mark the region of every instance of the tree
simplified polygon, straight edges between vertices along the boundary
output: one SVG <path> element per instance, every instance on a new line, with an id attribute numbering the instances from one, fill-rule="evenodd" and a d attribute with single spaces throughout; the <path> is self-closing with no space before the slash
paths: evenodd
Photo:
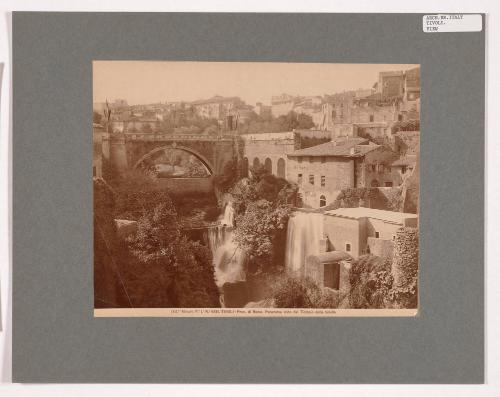
<path id="1" fill-rule="evenodd" d="M 360 257 L 353 263 L 349 272 L 350 291 L 349 296 L 349 303 L 352 308 L 383 308 L 392 306 L 392 295 L 391 291 L 392 287 L 391 262 L 385 259 L 372 255 L 365 255 Z"/>
<path id="2" fill-rule="evenodd" d="M 275 205 L 267 200 L 262 199 L 248 204 L 244 213 L 236 217 L 236 227 L 234 231 L 234 239 L 238 244 L 246 253 L 249 259 L 250 271 L 257 272 L 269 270 L 272 263 L 276 265 L 278 253 L 275 248 L 280 248 L 276 242 L 286 230 L 287 222 L 291 211 L 291 207 L 286 205 Z"/>
<path id="3" fill-rule="evenodd" d="M 102 119 L 102 115 L 99 113 L 95 111 L 93 111 L 93 123 L 100 124 Z"/>
<path id="4" fill-rule="evenodd" d="M 172 205 L 161 203 L 150 210 L 145 212 L 138 222 L 136 235 L 129 239 L 130 251 L 138 261 L 136 265 L 135 273 L 141 281 L 141 293 L 150 295 L 152 291 L 154 297 L 162 297 L 160 303 L 169 307 L 219 307 L 219 296 L 217 287 L 215 283 L 211 256 L 208 248 L 181 235 L 175 209 Z M 148 293 L 144 287 L 149 286 Z"/>
<path id="5" fill-rule="evenodd" d="M 215 176 L 214 181 L 215 186 L 222 192 L 226 192 L 233 187 L 236 182 L 238 178 L 238 165 L 236 160 L 232 159 L 224 165 L 223 170 L 221 174 Z"/>

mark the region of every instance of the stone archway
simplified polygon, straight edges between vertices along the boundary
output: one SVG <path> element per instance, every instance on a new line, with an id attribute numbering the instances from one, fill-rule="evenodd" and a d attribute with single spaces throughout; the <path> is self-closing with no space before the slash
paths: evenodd
<path id="1" fill-rule="evenodd" d="M 149 158 L 153 156 L 157 153 L 164 150 L 169 149 L 181 150 L 190 153 L 203 163 L 203 164 L 208 170 L 211 176 L 215 174 L 215 168 L 207 158 L 198 152 L 188 147 L 179 145 L 167 145 L 165 146 L 158 147 L 150 151 L 144 155 L 134 164 L 133 169 L 138 169 L 139 165 Z"/>
<path id="2" fill-rule="evenodd" d="M 260 166 L 260 161 L 258 157 L 255 157 L 253 161 L 253 167 L 255 168 L 259 166 Z"/>
<path id="3" fill-rule="evenodd" d="M 285 179 L 286 177 L 286 164 L 284 159 L 283 158 L 279 158 L 277 164 L 277 177 Z"/>
<path id="4" fill-rule="evenodd" d="M 264 164 L 265 169 L 271 174 L 272 174 L 272 160 L 270 158 L 266 158 Z"/>

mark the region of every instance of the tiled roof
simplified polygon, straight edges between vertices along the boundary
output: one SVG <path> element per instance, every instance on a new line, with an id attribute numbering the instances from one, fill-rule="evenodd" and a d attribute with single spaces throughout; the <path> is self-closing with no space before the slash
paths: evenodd
<path id="1" fill-rule="evenodd" d="M 348 157 L 362 157 L 367 153 L 380 147 L 380 145 L 372 144 L 368 144 L 367 140 L 363 138 L 350 138 L 348 139 L 338 139 L 315 146 L 298 150 L 288 154 L 289 157 L 300 157 L 304 156 L 311 157 L 335 156 Z M 354 153 L 350 150 L 354 148 Z"/>

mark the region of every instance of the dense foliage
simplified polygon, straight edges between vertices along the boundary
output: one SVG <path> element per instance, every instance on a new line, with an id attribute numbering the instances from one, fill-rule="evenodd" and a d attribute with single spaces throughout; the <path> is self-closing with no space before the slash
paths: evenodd
<path id="1" fill-rule="evenodd" d="M 260 116 L 254 113 L 247 122 L 238 124 L 237 129 L 239 133 L 270 133 L 291 131 L 295 129 L 309 129 L 315 127 L 311 116 L 304 114 L 298 114 L 292 111 L 287 114 L 275 117 L 270 114 Z"/>
<path id="2" fill-rule="evenodd" d="M 398 307 L 411 308 L 416 308 L 418 305 L 418 254 L 419 236 L 417 228 L 403 227 L 396 234 L 394 242 L 394 253 L 392 269 L 394 277 L 394 292 L 395 298 Z"/>
<path id="3" fill-rule="evenodd" d="M 240 181 L 230 190 L 236 215 L 236 225 L 234 231 L 234 238 L 237 243 L 247 254 L 250 272 L 269 271 L 272 264 L 279 266 L 283 259 L 284 251 L 284 241 L 288 219 L 290 214 L 297 190 L 296 186 L 292 185 L 285 180 L 272 175 L 262 167 L 251 168 L 251 177 Z"/>
<path id="4" fill-rule="evenodd" d="M 219 307 L 218 291 L 215 284 L 210 252 L 208 248 L 181 235 L 178 224 L 174 207 L 163 202 L 142 215 L 137 224 L 137 233 L 129 239 L 130 251 L 137 260 L 134 271 L 137 280 L 130 285 L 138 287 L 139 291 L 130 293 L 132 297 L 144 301 L 146 306 L 158 305 L 164 307 Z"/>
<path id="5" fill-rule="evenodd" d="M 114 211 L 116 218 L 121 219 L 137 220 L 147 211 L 151 210 L 156 204 L 164 203 L 169 206 L 172 206 L 172 201 L 168 191 L 159 189 L 153 178 L 149 177 L 139 170 L 132 170 L 123 174 L 116 182 L 114 187 L 116 194 L 116 206 Z"/>
<path id="6" fill-rule="evenodd" d="M 93 186 L 94 184 L 94 304 L 96 308 L 115 307 L 131 307 L 131 303 L 128 298 L 114 257 L 118 249 L 119 243 L 117 238 L 113 214 L 115 202 L 115 195 L 111 187 L 101 179 L 94 179 Z"/>
<path id="7" fill-rule="evenodd" d="M 311 280 L 306 278 L 296 278 L 285 276 L 276 282 L 273 289 L 272 296 L 275 307 L 282 308 L 337 308 L 339 304 L 339 297 L 338 292 L 330 289 L 322 289 L 315 283 Z"/>
<path id="8" fill-rule="evenodd" d="M 183 109 L 181 110 L 171 111 L 159 125 L 159 131 L 166 133 L 173 133 L 180 134 L 185 133 L 204 134 L 213 135 L 218 133 L 220 129 L 217 119 L 200 117 L 192 111 L 188 109 Z"/>
<path id="9" fill-rule="evenodd" d="M 401 211 L 403 204 L 403 197 L 401 187 L 386 189 L 382 192 L 379 188 L 346 188 L 341 190 L 333 203 L 321 209 L 323 211 L 340 208 L 351 208 L 362 207 L 375 208 L 393 211 Z"/>
<path id="10" fill-rule="evenodd" d="M 180 232 L 180 223 L 175 201 L 167 191 L 159 189 L 156 183 L 139 171 L 132 171 L 113 179 L 114 187 L 97 178 L 94 183 L 95 245 L 94 256 L 96 280 L 95 289 L 96 307 L 219 307 L 219 293 L 215 284 L 211 256 L 208 248 L 191 240 Z M 133 220 L 137 220 L 137 232 L 126 241 L 117 238 L 114 218 Z M 193 206 L 182 202 L 180 209 Z"/>
<path id="11" fill-rule="evenodd" d="M 235 185 L 238 179 L 238 166 L 237 161 L 233 159 L 225 164 L 223 168 L 222 173 L 214 177 L 214 183 L 217 188 L 222 192 L 226 192 Z"/>
<path id="12" fill-rule="evenodd" d="M 352 265 L 349 274 L 350 289 L 349 302 L 351 308 L 382 308 L 390 306 L 391 296 L 390 292 L 392 285 L 391 266 L 391 262 L 379 257 L 371 255 L 360 256 Z"/>
<path id="13" fill-rule="evenodd" d="M 392 261 L 372 255 L 361 256 L 353 264 L 349 273 L 350 288 L 349 303 L 352 308 L 418 308 L 418 229 L 414 228 L 404 227 L 398 230 L 394 242 L 394 249 Z"/>

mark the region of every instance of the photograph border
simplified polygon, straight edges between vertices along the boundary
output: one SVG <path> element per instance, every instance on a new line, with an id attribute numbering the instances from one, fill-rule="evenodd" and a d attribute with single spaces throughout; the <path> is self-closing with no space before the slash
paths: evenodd
<path id="1" fill-rule="evenodd" d="M 422 32 L 422 14 L 247 14 L 53 13 L 13 12 L 13 284 L 13 382 L 334 383 L 484 383 L 484 139 L 485 27 L 481 32 L 431 34 Z M 91 59 L 133 59 L 379 63 L 421 63 L 422 106 L 421 110 L 420 313 L 414 318 L 275 318 L 271 319 L 187 318 L 93 319 L 92 298 L 92 200 L 91 171 L 92 141 L 89 126 L 92 98 Z"/>

